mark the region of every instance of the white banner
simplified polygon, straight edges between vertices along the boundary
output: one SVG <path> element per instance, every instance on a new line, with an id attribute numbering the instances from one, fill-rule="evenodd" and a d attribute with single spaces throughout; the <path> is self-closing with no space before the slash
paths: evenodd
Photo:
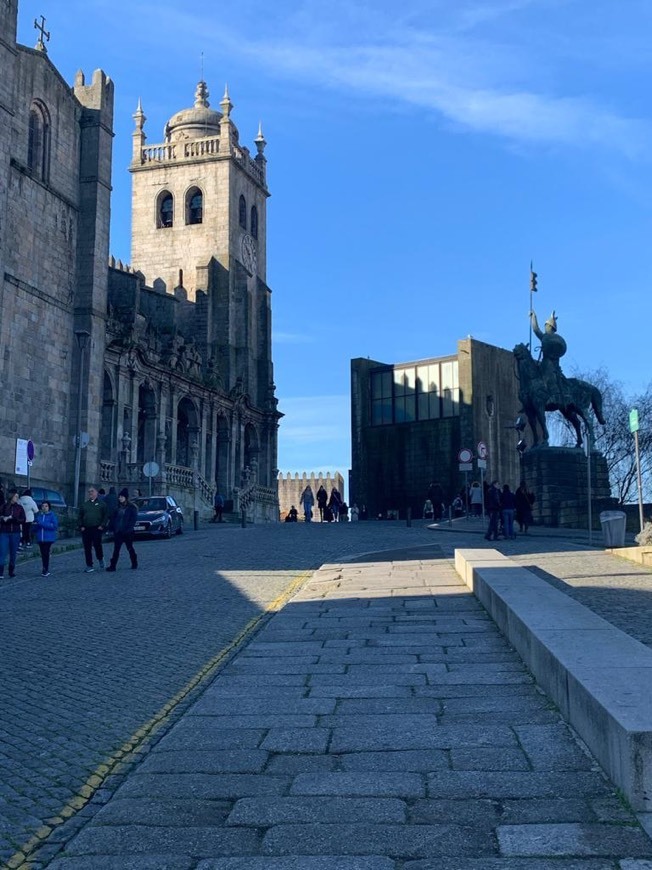
<path id="1" fill-rule="evenodd" d="M 15 471 L 15 475 L 21 475 L 26 477 L 28 474 L 28 458 L 27 451 L 28 439 L 16 439 L 16 448 Z"/>

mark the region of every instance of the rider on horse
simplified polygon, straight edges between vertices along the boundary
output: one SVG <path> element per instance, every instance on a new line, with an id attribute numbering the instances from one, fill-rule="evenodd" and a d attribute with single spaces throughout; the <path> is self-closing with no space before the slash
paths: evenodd
<path id="1" fill-rule="evenodd" d="M 561 404 L 566 404 L 571 400 L 566 376 L 562 372 L 559 360 L 567 351 L 566 341 L 557 333 L 557 320 L 554 310 L 545 324 L 545 333 L 540 330 L 535 311 L 530 311 L 530 317 L 533 331 L 541 342 L 541 354 L 542 358 L 539 364 L 540 374 L 547 388 L 549 397 Z"/>

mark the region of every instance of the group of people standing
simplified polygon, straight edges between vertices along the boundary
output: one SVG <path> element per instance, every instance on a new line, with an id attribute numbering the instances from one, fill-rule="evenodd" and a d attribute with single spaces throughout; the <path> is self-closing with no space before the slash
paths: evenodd
<path id="1" fill-rule="evenodd" d="M 115 571 L 122 546 L 126 547 L 133 570 L 138 567 L 137 555 L 133 546 L 134 532 L 138 512 L 135 504 L 129 500 L 129 491 L 125 488 L 116 494 L 114 486 L 106 493 L 91 485 L 88 490 L 88 498 L 81 506 L 79 512 L 79 522 L 85 558 L 85 573 L 94 572 L 93 557 L 94 552 L 99 567 L 108 571 Z M 5 568 L 8 564 L 9 578 L 15 577 L 17 556 L 20 551 L 29 551 L 33 548 L 32 537 L 36 526 L 35 536 L 40 550 L 43 577 L 50 576 L 50 554 L 52 546 L 58 535 L 58 518 L 49 501 L 43 501 L 39 507 L 33 499 L 31 489 L 26 489 L 20 497 L 17 488 L 11 488 L 5 496 L 4 489 L 0 484 L 0 578 L 4 577 Z M 113 551 L 109 565 L 105 568 L 102 537 L 107 529 L 113 533 Z"/>
<path id="2" fill-rule="evenodd" d="M 50 576 L 50 552 L 53 542 L 57 539 L 58 518 L 52 510 L 50 502 L 46 500 L 39 507 L 33 499 L 31 489 L 26 489 L 21 496 L 15 487 L 10 488 L 5 497 L 4 489 L 0 485 L 0 578 L 4 576 L 5 568 L 8 564 L 8 572 L 10 579 L 15 576 L 17 556 L 21 550 L 29 551 L 33 546 L 32 542 L 33 526 L 36 525 L 36 539 L 40 550 L 42 565 L 42 577 Z"/>
<path id="3" fill-rule="evenodd" d="M 316 502 L 320 522 L 349 522 L 349 508 L 336 487 L 331 488 L 330 496 L 321 484 L 315 496 L 309 483 L 303 491 L 300 497 L 300 505 L 303 510 L 305 522 L 311 522 L 314 514 L 314 507 Z M 290 522 L 297 520 L 297 511 L 293 504 L 288 514 Z"/>
<path id="4" fill-rule="evenodd" d="M 522 533 L 527 534 L 529 527 L 532 523 L 532 510 L 535 500 L 535 495 L 528 488 L 525 481 L 521 482 L 515 493 L 511 491 L 509 484 L 504 484 L 501 489 L 498 481 L 494 480 L 488 488 L 485 499 L 485 505 L 489 519 L 487 532 L 484 537 L 488 540 L 498 540 L 500 535 L 507 539 L 515 539 L 514 524 L 515 519 Z"/>
<path id="5" fill-rule="evenodd" d="M 99 568 L 115 573 L 121 548 L 124 545 L 129 555 L 132 569 L 138 569 L 138 560 L 133 544 L 135 528 L 138 512 L 136 505 L 130 501 L 128 489 L 123 487 L 116 497 L 115 488 L 111 487 L 108 494 L 100 493 L 95 486 L 89 486 L 88 491 L 88 499 L 81 505 L 79 513 L 79 523 L 86 562 L 85 573 L 94 573 L 93 553 L 95 553 Z M 113 533 L 113 552 L 108 566 L 105 566 L 102 538 L 107 529 Z"/>

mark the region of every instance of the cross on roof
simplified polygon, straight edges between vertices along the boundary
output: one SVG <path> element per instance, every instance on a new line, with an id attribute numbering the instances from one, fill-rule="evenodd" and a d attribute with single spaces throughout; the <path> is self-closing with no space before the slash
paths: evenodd
<path id="1" fill-rule="evenodd" d="M 47 49 L 43 40 L 44 36 L 49 42 L 50 38 L 50 33 L 45 30 L 45 19 L 43 15 L 41 15 L 41 22 L 39 23 L 36 18 L 34 21 L 34 28 L 39 31 L 39 38 L 36 47 L 36 49 L 47 53 Z"/>

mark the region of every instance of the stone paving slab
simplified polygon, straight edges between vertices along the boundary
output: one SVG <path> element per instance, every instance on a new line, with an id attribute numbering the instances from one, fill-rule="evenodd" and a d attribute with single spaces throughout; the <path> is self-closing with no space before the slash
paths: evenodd
<path id="1" fill-rule="evenodd" d="M 126 862 L 166 852 L 169 860 L 191 858 L 193 870 L 531 870 L 649 870 L 639 862 L 652 859 L 652 843 L 632 813 L 548 701 L 456 574 L 450 559 L 375 562 L 367 575 L 365 564 L 330 566 L 328 585 L 315 578 L 265 628 L 253 643 L 216 677 L 200 699 L 146 756 L 144 761 L 68 841 L 52 866 L 65 870 L 70 861 L 87 860 L 94 870 L 119 855 Z M 433 631 L 439 599 L 461 601 L 460 617 Z M 221 773 L 220 765 L 256 765 L 257 773 Z M 465 657 L 430 662 L 426 657 L 454 649 Z M 559 831 L 564 853 L 554 852 L 555 830 Z M 498 661 L 486 661 L 487 651 L 502 656 Z M 400 580 L 407 577 L 409 595 Z"/>

